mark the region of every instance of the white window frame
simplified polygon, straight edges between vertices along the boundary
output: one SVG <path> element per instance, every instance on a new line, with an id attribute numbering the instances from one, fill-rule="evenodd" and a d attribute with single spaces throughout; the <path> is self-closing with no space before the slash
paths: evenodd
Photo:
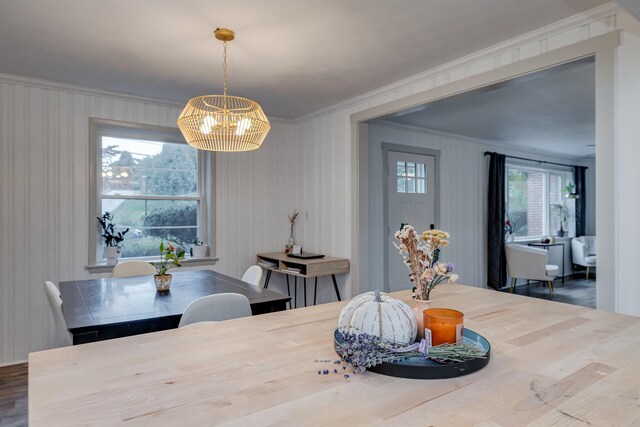
<path id="1" fill-rule="evenodd" d="M 87 269 L 93 272 L 102 272 L 107 260 L 98 259 L 102 245 L 96 217 L 102 216 L 102 197 L 100 185 L 102 168 L 101 164 L 102 160 L 101 137 L 106 136 L 164 142 L 187 144 L 177 128 L 150 125 L 102 119 L 90 118 L 89 165 L 90 196 L 89 201 L 89 255 Z M 128 199 L 167 200 L 199 200 L 198 221 L 198 237 L 209 245 L 210 257 L 202 262 L 216 260 L 215 253 L 215 198 L 213 182 L 212 178 L 215 170 L 215 153 L 198 150 L 198 195 L 190 197 L 150 196 L 127 196 Z M 137 259 L 148 260 L 156 259 L 159 257 L 137 257 L 125 258 L 129 260 Z"/>
<path id="2" fill-rule="evenodd" d="M 505 191 L 506 211 L 509 212 L 509 173 L 510 169 L 528 172 L 543 173 L 543 235 L 516 236 L 515 241 L 522 241 L 535 240 L 547 236 L 554 235 L 555 230 L 550 230 L 551 206 L 549 202 L 550 181 L 549 176 L 552 175 L 560 176 L 562 180 L 561 189 L 566 186 L 568 177 L 572 176 L 573 172 L 565 169 L 534 167 L 523 165 L 517 162 L 506 162 L 505 185 Z M 571 216 L 570 222 L 575 221 L 575 217 Z M 568 229 L 572 228 L 569 224 Z"/>

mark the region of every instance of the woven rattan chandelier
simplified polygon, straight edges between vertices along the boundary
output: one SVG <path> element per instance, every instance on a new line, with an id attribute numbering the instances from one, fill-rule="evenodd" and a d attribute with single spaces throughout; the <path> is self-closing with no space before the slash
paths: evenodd
<path id="1" fill-rule="evenodd" d="M 223 60 L 223 70 L 224 78 L 223 95 L 204 95 L 190 99 L 177 120 L 177 124 L 189 145 L 199 149 L 211 151 L 238 152 L 259 149 L 270 129 L 270 124 L 260 105 L 250 99 L 227 95 L 227 42 L 234 39 L 234 32 L 224 28 L 217 28 L 215 32 L 215 37 L 223 42 L 224 49 Z"/>

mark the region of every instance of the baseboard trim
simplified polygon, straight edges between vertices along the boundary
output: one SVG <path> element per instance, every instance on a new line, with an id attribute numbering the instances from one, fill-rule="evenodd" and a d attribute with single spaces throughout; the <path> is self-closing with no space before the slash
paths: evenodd
<path id="1" fill-rule="evenodd" d="M 23 364 L 28 363 L 28 360 L 26 359 L 22 359 L 24 360 L 12 361 L 4 364 L 0 364 L 0 368 L 8 367 Z"/>

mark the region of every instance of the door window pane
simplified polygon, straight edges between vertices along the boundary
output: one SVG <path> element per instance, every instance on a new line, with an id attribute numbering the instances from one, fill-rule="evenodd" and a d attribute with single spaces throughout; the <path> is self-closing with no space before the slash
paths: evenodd
<path id="1" fill-rule="evenodd" d="M 407 183 L 406 192 L 409 193 L 415 193 L 416 191 L 415 179 L 411 178 L 407 178 L 406 183 Z"/>
<path id="2" fill-rule="evenodd" d="M 398 161 L 396 165 L 397 183 L 397 192 L 402 193 L 426 193 L 426 165 L 421 163 L 409 162 L 402 162 Z"/>
<path id="3" fill-rule="evenodd" d="M 412 177 L 414 177 L 416 173 L 416 168 L 415 163 L 407 163 L 406 166 L 406 170 L 407 176 Z"/>

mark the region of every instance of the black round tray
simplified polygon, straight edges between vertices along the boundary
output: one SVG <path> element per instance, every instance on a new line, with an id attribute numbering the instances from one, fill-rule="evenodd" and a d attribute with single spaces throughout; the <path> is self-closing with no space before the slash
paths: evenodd
<path id="1" fill-rule="evenodd" d="M 458 377 L 478 371 L 489 363 L 491 346 L 488 340 L 470 329 L 464 328 L 463 333 L 464 341 L 468 343 L 473 343 L 482 347 L 486 352 L 485 358 L 472 359 L 464 362 L 438 362 L 431 359 L 427 359 L 420 357 L 413 357 L 394 362 L 386 362 L 367 369 L 370 371 L 385 375 L 404 378 L 419 379 L 442 379 Z M 343 343 L 337 329 L 334 332 L 334 348 Z"/>

